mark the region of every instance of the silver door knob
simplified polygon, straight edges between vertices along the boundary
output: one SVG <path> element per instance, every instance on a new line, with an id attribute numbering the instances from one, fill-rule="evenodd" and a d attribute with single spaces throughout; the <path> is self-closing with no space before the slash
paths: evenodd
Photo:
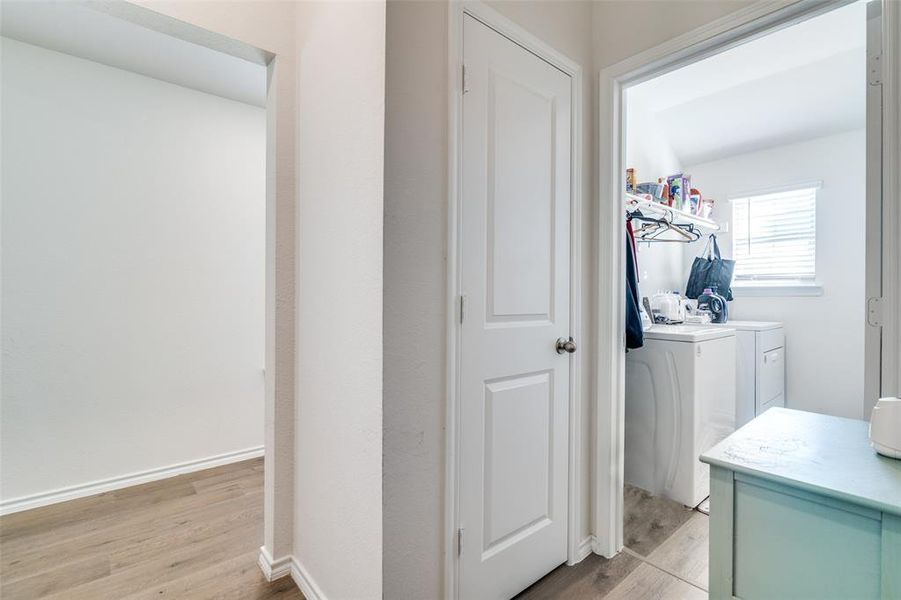
<path id="1" fill-rule="evenodd" d="M 570 336 L 568 340 L 562 337 L 558 338 L 556 342 L 556 351 L 558 354 L 569 353 L 573 353 L 577 350 L 577 346 L 572 337 Z"/>

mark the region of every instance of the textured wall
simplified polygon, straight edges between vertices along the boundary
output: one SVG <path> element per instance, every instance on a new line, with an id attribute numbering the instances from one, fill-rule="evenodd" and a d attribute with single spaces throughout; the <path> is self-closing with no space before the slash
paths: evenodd
<path id="1" fill-rule="evenodd" d="M 298 168 L 299 295 L 295 473 L 294 556 L 329 599 L 369 599 L 382 598 L 382 279 L 384 145 L 385 3 L 375 2 L 299 3 L 298 8 L 299 143 Z"/>
<path id="2" fill-rule="evenodd" d="M 262 447 L 263 441 L 264 380 L 265 110 L 31 45 L 4 39 L 2 57 L 3 117 L 3 334 L 2 489 L 3 501 L 145 472 Z"/>

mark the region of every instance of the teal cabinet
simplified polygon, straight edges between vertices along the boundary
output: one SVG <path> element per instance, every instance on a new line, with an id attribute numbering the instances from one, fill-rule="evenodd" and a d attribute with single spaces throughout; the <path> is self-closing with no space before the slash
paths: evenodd
<path id="1" fill-rule="evenodd" d="M 879 456 L 869 447 L 867 423 L 774 407 L 701 456 L 711 467 L 710 557 L 710 599 L 773 600 L 829 599 L 844 600 L 901 600 L 901 461 Z"/>

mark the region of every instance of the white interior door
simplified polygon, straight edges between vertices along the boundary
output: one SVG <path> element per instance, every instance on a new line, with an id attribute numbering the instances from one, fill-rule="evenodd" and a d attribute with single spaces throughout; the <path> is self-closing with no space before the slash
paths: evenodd
<path id="1" fill-rule="evenodd" d="M 461 290 L 464 297 L 461 346 L 460 509 L 459 518 L 463 533 L 460 560 L 460 599 L 472 600 L 509 598 L 566 560 L 570 365 L 570 354 L 556 352 L 557 339 L 570 337 L 571 77 L 467 14 L 463 26 L 465 73 L 463 108 Z"/>

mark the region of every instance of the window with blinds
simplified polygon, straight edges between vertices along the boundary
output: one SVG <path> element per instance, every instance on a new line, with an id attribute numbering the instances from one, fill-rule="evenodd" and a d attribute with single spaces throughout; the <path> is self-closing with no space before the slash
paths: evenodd
<path id="1" fill-rule="evenodd" d="M 734 275 L 737 280 L 764 282 L 811 281 L 815 279 L 816 232 L 816 198 L 818 186 L 807 186 L 788 190 L 736 198 L 732 200 L 733 257 L 736 262 Z"/>

